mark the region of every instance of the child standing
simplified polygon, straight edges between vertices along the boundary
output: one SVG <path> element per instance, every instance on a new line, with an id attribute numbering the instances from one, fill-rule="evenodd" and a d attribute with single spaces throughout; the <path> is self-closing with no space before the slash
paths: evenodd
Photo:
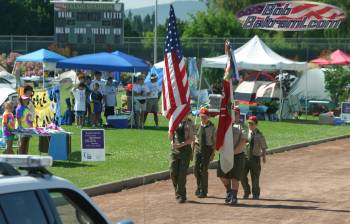
<path id="1" fill-rule="evenodd" d="M 204 198 L 207 197 L 208 189 L 208 173 L 209 163 L 213 160 L 215 153 L 216 129 L 213 123 L 209 119 L 209 110 L 206 108 L 200 108 L 199 115 L 201 120 L 201 124 L 198 130 L 195 142 L 194 153 L 195 164 L 194 165 L 194 174 L 196 178 L 197 182 L 197 189 L 195 195 L 200 198 Z"/>
<path id="2" fill-rule="evenodd" d="M 82 127 L 84 124 L 84 118 L 86 106 L 86 95 L 85 84 L 83 83 L 81 83 L 71 91 L 73 95 L 75 100 L 74 109 L 76 117 L 76 123 L 78 127 Z"/>
<path id="3" fill-rule="evenodd" d="M 100 86 L 96 81 L 93 86 L 93 91 L 90 95 L 91 108 L 93 113 L 93 126 L 98 127 L 100 126 L 101 115 L 102 109 L 102 104 L 103 96 L 99 90 L 100 88 Z"/>
<path id="4" fill-rule="evenodd" d="M 26 95 L 22 95 L 19 99 L 19 104 L 16 109 L 16 119 L 17 123 L 16 125 L 19 129 L 28 128 L 33 128 L 33 119 L 34 117 L 32 112 L 31 111 L 28 106 L 30 102 L 30 98 Z M 21 137 L 20 135 L 20 145 L 19 149 L 18 154 L 28 154 L 29 145 L 30 139 L 31 136 L 22 135 Z"/>
<path id="5" fill-rule="evenodd" d="M 248 199 L 250 194 L 253 193 L 253 199 L 259 200 L 260 195 L 260 186 L 259 182 L 261 170 L 261 158 L 262 156 L 262 162 L 266 164 L 266 154 L 267 148 L 266 140 L 264 136 L 261 131 L 257 128 L 258 122 L 256 116 L 250 116 L 248 119 L 249 135 L 248 140 L 248 144 L 246 148 L 246 158 L 243 176 L 242 177 L 242 185 L 244 189 L 244 199 Z M 251 188 L 248 182 L 248 177 L 249 171 L 251 176 L 251 182 L 252 186 Z"/>
<path id="6" fill-rule="evenodd" d="M 14 116 L 12 112 L 13 110 L 13 106 L 12 102 L 8 101 L 4 104 L 4 108 L 5 110 L 3 114 L 2 123 L 2 128 L 3 138 L 5 139 L 6 143 L 6 149 L 4 153 L 7 154 L 13 154 L 12 146 L 13 144 L 14 136 L 13 132 L 15 129 L 15 120 Z"/>

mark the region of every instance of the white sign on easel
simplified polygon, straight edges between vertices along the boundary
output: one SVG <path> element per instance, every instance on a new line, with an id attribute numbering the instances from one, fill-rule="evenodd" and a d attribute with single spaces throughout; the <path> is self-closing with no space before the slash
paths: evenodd
<path id="1" fill-rule="evenodd" d="M 82 161 L 105 161 L 105 130 L 103 129 L 82 129 L 81 132 L 81 155 Z"/>
<path id="2" fill-rule="evenodd" d="M 350 121 L 350 102 L 342 102 L 341 105 L 341 119 L 346 121 L 348 124 Z"/>

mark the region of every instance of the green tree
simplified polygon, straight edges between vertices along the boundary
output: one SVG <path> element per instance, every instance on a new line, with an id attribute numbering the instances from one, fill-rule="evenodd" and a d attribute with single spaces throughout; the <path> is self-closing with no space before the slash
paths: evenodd
<path id="1" fill-rule="evenodd" d="M 18 35 L 53 35 L 53 5 L 49 1 L 25 0 L 8 0 L 4 1 L 0 1 L 0 35 L 11 35 L 9 34 Z"/>
<path id="2" fill-rule="evenodd" d="M 349 94 L 350 80 L 350 70 L 345 68 L 341 66 L 335 66 L 325 71 L 325 80 L 326 84 L 325 88 L 329 91 L 332 101 L 337 105 L 338 105 L 338 103 L 348 98 Z"/>

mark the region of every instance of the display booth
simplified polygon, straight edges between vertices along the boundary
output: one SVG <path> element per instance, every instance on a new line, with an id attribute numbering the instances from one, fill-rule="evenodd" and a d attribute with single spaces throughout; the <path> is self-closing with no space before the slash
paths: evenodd
<path id="1" fill-rule="evenodd" d="M 150 69 L 145 61 L 141 59 L 124 53 L 119 51 L 116 51 L 111 53 L 104 52 L 93 54 L 87 54 L 66 59 L 58 62 L 57 65 L 58 68 L 75 69 L 81 69 L 97 71 L 118 72 L 128 72 L 136 74 L 136 72 L 146 72 Z M 133 126 L 134 102 L 134 96 L 132 91 L 131 114 L 130 118 L 131 122 L 131 127 Z M 134 79 L 132 79 L 132 86 L 133 84 Z"/>

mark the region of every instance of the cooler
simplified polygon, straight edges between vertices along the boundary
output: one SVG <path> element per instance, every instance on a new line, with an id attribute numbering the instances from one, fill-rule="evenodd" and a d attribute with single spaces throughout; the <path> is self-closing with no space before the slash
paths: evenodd
<path id="1" fill-rule="evenodd" d="M 112 115 L 107 117 L 107 121 L 108 125 L 114 128 L 128 128 L 130 115 Z"/>

